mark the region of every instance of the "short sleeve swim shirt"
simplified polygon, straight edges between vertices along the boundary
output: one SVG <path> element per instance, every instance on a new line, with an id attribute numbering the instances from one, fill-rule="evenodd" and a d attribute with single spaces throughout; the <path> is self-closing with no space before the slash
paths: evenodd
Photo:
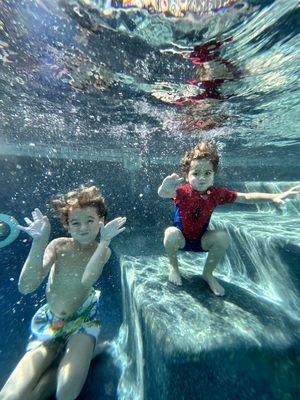
<path id="1" fill-rule="evenodd" d="M 211 216 L 213 211 L 217 206 L 234 202 L 237 197 L 237 193 L 226 188 L 210 187 L 204 194 L 194 189 L 188 184 L 187 184 L 177 189 L 176 193 L 176 197 L 173 201 L 175 205 L 174 225 L 182 227 L 182 232 L 188 239 L 193 240 L 200 238 L 204 233 L 208 227 Z"/>

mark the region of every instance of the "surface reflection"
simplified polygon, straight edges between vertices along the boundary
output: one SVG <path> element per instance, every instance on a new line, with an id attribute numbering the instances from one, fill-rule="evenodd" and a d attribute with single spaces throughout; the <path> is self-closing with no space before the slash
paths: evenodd
<path id="1" fill-rule="evenodd" d="M 173 86 L 173 91 L 166 82 L 164 87 L 159 90 L 152 91 L 152 95 L 161 101 L 179 106 L 185 108 L 185 113 L 181 125 L 181 129 L 187 132 L 199 132 L 222 126 L 228 119 L 235 118 L 223 109 L 223 101 L 229 99 L 235 95 L 228 87 L 231 82 L 238 80 L 242 77 L 242 71 L 235 63 L 226 59 L 222 54 L 222 48 L 223 44 L 232 42 L 232 37 L 221 41 L 210 41 L 204 44 L 196 46 L 191 53 L 182 53 L 181 56 L 189 62 L 193 64 L 195 68 L 194 76 L 188 80 L 187 85 L 177 88 Z"/>

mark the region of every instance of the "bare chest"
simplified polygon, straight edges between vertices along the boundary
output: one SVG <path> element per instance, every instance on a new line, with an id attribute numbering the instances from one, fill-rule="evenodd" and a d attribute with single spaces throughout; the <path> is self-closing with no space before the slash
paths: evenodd
<path id="1" fill-rule="evenodd" d="M 67 246 L 65 246 L 57 251 L 57 258 L 54 266 L 53 266 L 49 277 L 52 284 L 59 285 L 64 285 L 68 284 L 68 288 L 73 285 L 78 286 L 81 282 L 82 276 L 89 261 L 93 253 L 92 251 L 84 252 L 77 252 L 73 249 Z"/>
<path id="2" fill-rule="evenodd" d="M 66 252 L 58 255 L 55 263 L 52 267 L 48 279 L 46 292 L 47 302 L 52 312 L 59 317 L 64 317 L 67 315 L 71 315 L 80 307 L 87 296 L 90 289 L 83 286 L 81 282 L 84 271 L 88 261 L 89 257 L 82 255 L 80 258 Z"/>

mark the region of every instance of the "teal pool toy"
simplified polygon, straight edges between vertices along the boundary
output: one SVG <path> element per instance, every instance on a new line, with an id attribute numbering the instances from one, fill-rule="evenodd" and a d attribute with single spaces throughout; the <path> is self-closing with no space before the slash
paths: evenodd
<path id="1" fill-rule="evenodd" d="M 18 223 L 14 217 L 4 214 L 0 214 L 0 226 L 1 224 L 4 232 L 4 233 L 8 232 L 7 236 L 2 240 L 0 240 L 0 248 L 3 248 L 12 243 L 18 236 L 20 232 L 19 228 L 18 227 Z M 1 234 L 0 237 L 1 239 Z"/>

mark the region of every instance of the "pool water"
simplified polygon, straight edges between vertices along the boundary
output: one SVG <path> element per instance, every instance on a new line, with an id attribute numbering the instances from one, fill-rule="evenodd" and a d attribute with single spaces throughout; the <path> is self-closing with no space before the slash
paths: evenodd
<path id="1" fill-rule="evenodd" d="M 0 385 L 4 384 L 26 347 L 31 315 L 44 301 L 44 285 L 32 294 L 22 297 L 17 288 L 19 274 L 30 248 L 30 239 L 9 223 L 11 215 L 20 224 L 35 206 L 47 213 L 46 203 L 51 196 L 68 191 L 82 184 L 99 186 L 109 207 L 109 219 L 125 215 L 127 230 L 112 243 L 113 255 L 97 285 L 103 292 L 102 313 L 103 317 L 102 338 L 113 341 L 111 350 L 94 360 L 80 399 L 166 400 L 171 399 L 240 399 L 291 400 L 299 398 L 299 350 L 300 230 L 299 225 L 300 197 L 296 196 L 280 208 L 270 204 L 234 205 L 217 208 L 210 227 L 225 229 L 231 238 L 231 245 L 215 276 L 223 281 L 227 296 L 223 299 L 214 298 L 200 278 L 206 256 L 188 253 L 179 255 L 184 286 L 179 290 L 167 282 L 168 264 L 162 241 L 163 231 L 172 221 L 172 203 L 157 196 L 157 189 L 164 177 L 173 172 L 180 173 L 179 161 L 185 152 L 202 140 L 215 140 L 221 155 L 221 165 L 215 184 L 246 192 L 279 192 L 300 184 L 299 91 L 299 6 L 297 1 L 265 0 L 238 1 L 152 2 L 77 0 L 1 0 L 0 5 L 0 214 L 4 216 L 0 222 L 0 300 L 2 315 L 0 330 Z M 53 238 L 65 234 L 55 218 L 49 213 Z"/>

